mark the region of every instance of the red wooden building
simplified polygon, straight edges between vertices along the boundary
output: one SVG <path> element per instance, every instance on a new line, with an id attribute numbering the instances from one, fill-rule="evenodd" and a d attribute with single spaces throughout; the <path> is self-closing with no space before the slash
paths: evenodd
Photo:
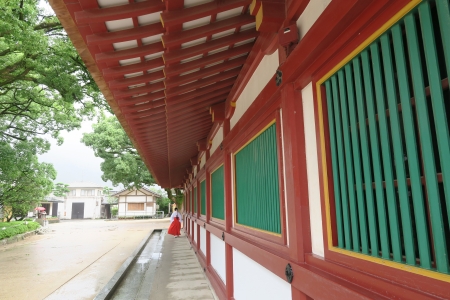
<path id="1" fill-rule="evenodd" d="M 220 299 L 450 299 L 450 137 L 449 133 L 450 97 L 448 78 L 450 71 L 450 12 L 448 0 L 173 0 L 49 0 L 52 6 L 110 105 L 157 181 L 162 187 L 181 187 L 185 192 L 185 227 L 199 260 Z"/>

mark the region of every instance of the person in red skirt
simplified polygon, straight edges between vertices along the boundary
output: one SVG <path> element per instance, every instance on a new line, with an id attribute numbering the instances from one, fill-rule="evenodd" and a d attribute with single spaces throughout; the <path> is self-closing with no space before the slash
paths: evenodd
<path id="1" fill-rule="evenodd" d="M 179 213 L 177 208 L 175 208 L 174 211 L 171 216 L 171 223 L 168 230 L 168 234 L 174 235 L 175 237 L 175 238 L 180 236 L 181 232 L 180 233 L 181 225 L 180 221 L 182 221 L 182 218 L 180 213 Z"/>

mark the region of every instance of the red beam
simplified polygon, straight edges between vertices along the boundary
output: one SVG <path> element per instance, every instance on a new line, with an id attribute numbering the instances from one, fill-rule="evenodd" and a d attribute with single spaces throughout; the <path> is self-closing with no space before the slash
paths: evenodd
<path id="1" fill-rule="evenodd" d="M 144 72 L 144 74 L 149 70 L 157 68 L 164 66 L 164 62 L 162 58 L 158 58 L 147 61 L 130 65 L 107 68 L 102 70 L 103 75 L 105 79 L 110 78 L 120 78 L 126 74 L 130 74 L 140 72 Z"/>
<path id="2" fill-rule="evenodd" d="M 195 69 L 204 67 L 210 64 L 215 63 L 219 61 L 226 60 L 234 56 L 241 55 L 250 52 L 252 49 L 253 44 L 246 44 L 241 46 L 233 48 L 229 50 L 210 55 L 193 61 L 181 64 L 171 65 L 165 67 L 164 72 L 166 77 L 172 77 Z"/>
<path id="3" fill-rule="evenodd" d="M 130 89 L 126 89 L 115 91 L 113 91 L 114 97 L 117 99 L 122 98 L 126 98 L 131 96 L 138 95 L 144 93 L 150 93 L 165 89 L 163 81 L 156 83 L 148 85 L 141 87 Z"/>
<path id="4" fill-rule="evenodd" d="M 199 103 L 205 102 L 211 99 L 215 98 L 226 99 L 229 91 L 229 88 L 224 88 L 226 89 L 221 89 L 214 92 L 210 94 L 206 94 L 202 96 L 179 103 L 174 104 L 170 105 L 166 104 L 167 110 L 167 112 L 171 112 L 187 106 L 190 106 Z"/>
<path id="5" fill-rule="evenodd" d="M 104 52 L 96 54 L 95 57 L 97 63 L 112 63 L 121 60 L 129 59 L 133 58 L 142 57 L 150 54 L 154 54 L 159 52 L 163 52 L 164 50 L 162 43 L 154 43 L 152 44 L 138 47 L 130 49 L 117 51 Z"/>
<path id="6" fill-rule="evenodd" d="M 228 36 L 213 40 L 211 40 L 199 45 L 177 50 L 172 51 L 168 53 L 164 53 L 163 55 L 165 63 L 169 65 L 182 60 L 212 51 L 213 50 L 222 48 L 228 46 L 232 45 L 239 42 L 244 41 L 257 37 L 259 33 L 255 29 L 251 29 L 243 32 L 236 33 Z"/>
<path id="7" fill-rule="evenodd" d="M 130 3 L 130 4 L 106 8 L 99 8 L 86 10 L 75 12 L 75 20 L 78 25 L 83 25 L 91 23 L 100 23 L 108 21 L 117 20 L 136 17 L 143 15 L 154 13 L 159 11 L 163 11 L 165 7 L 163 3 L 159 0 L 149 0 L 144 2 Z"/>
<path id="8" fill-rule="evenodd" d="M 186 126 L 186 124 L 190 124 L 190 123 L 194 124 L 197 122 L 201 122 L 206 121 L 210 122 L 210 116 L 205 116 L 207 115 L 203 116 L 196 116 L 192 117 L 192 116 L 185 118 L 183 118 L 183 120 L 176 119 L 176 121 L 170 120 L 168 120 L 167 124 L 167 128 L 169 129 L 171 128 L 175 128 L 179 125 L 184 126 Z"/>
<path id="9" fill-rule="evenodd" d="M 164 78 L 164 74 L 163 71 L 158 71 L 153 73 L 127 78 L 119 79 L 108 82 L 110 89 L 118 89 L 127 87 L 133 85 L 144 83 L 148 83 L 152 81 Z"/>
<path id="10" fill-rule="evenodd" d="M 152 115 L 157 114 L 163 112 L 165 112 L 165 106 L 161 106 L 156 108 L 143 111 L 126 113 L 124 115 L 130 116 L 130 117 L 134 119 Z"/>
<path id="11" fill-rule="evenodd" d="M 142 96 L 137 97 L 133 97 L 122 99 L 120 99 L 116 100 L 117 104 L 121 107 L 134 105 L 137 104 L 160 99 L 165 97 L 165 95 L 164 91 L 160 91 L 153 93 Z"/>
<path id="12" fill-rule="evenodd" d="M 156 115 L 153 115 L 150 119 L 149 117 L 137 118 L 133 118 L 129 115 L 125 115 L 125 116 L 127 120 L 130 125 L 136 125 L 145 123 L 152 120 L 157 119 L 160 117 Z M 160 115 L 165 117 L 165 111 L 159 113 Z"/>
<path id="13" fill-rule="evenodd" d="M 203 87 L 220 81 L 234 77 L 235 77 L 239 74 L 240 70 L 240 68 L 234 68 L 234 69 L 227 71 L 202 79 L 198 80 L 194 82 L 177 87 L 166 89 L 166 96 L 173 95 L 183 94 L 183 93 Z"/>
<path id="14" fill-rule="evenodd" d="M 226 63 L 222 63 L 193 73 L 187 75 L 168 78 L 165 81 L 166 89 L 175 86 L 179 86 L 188 82 L 209 76 L 223 71 L 232 69 L 243 65 L 246 61 L 246 57 L 242 57 L 240 58 L 234 59 Z"/>
<path id="15" fill-rule="evenodd" d="M 86 38 L 88 46 L 99 45 L 104 45 L 121 42 L 133 40 L 138 40 L 143 38 L 152 36 L 164 33 L 165 30 L 160 23 L 151 24 L 130 29 L 113 32 L 98 33 L 91 35 L 87 35 Z"/>
<path id="16" fill-rule="evenodd" d="M 136 112 L 142 110 L 150 109 L 162 106 L 166 105 L 165 104 L 164 98 L 163 100 L 154 101 L 143 104 L 132 106 L 124 108 L 121 108 L 122 113 Z"/>
<path id="17" fill-rule="evenodd" d="M 170 109 L 166 109 L 168 118 L 173 118 L 175 114 L 176 115 L 180 114 L 180 112 L 182 113 L 186 113 L 194 109 L 196 109 L 205 108 L 208 112 L 208 116 L 211 105 L 222 102 L 226 100 L 226 95 L 221 96 L 207 99 L 206 101 L 198 102 L 194 104 L 187 104 L 183 106 L 180 107 L 178 106 L 169 110 Z"/>
<path id="18" fill-rule="evenodd" d="M 163 43 L 166 48 L 170 47 L 179 46 L 184 43 L 212 35 L 221 32 L 231 29 L 240 27 L 255 22 L 255 18 L 253 16 L 243 15 L 216 22 L 203 26 L 188 30 L 165 35 L 162 36 Z"/>
<path id="19" fill-rule="evenodd" d="M 188 100 L 207 94 L 215 91 L 222 88 L 229 88 L 233 85 L 235 80 L 232 78 L 217 83 L 213 85 L 204 87 L 188 93 L 171 97 L 166 97 L 166 102 L 172 104 L 181 103 Z"/>
<path id="20" fill-rule="evenodd" d="M 205 4 L 199 5 L 181 10 L 173 11 L 166 11 L 161 14 L 161 18 L 164 27 L 179 25 L 181 25 L 186 22 L 217 14 L 218 13 L 239 7 L 249 5 L 251 1 L 249 0 L 230 0 L 224 1 L 216 0 Z"/>

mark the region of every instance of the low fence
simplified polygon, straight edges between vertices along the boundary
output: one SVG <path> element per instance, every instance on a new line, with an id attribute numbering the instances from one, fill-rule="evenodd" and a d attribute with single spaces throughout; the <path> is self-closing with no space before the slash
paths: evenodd
<path id="1" fill-rule="evenodd" d="M 137 212 L 131 211 L 120 212 L 119 210 L 117 218 L 120 219 L 160 219 L 164 218 L 164 213 L 163 211 L 149 212 Z"/>

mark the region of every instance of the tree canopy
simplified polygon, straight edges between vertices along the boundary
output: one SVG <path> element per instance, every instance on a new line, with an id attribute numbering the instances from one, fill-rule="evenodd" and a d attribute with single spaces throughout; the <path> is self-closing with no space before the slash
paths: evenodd
<path id="1" fill-rule="evenodd" d="M 51 164 L 45 163 L 39 163 L 34 147 L 30 143 L 24 142 L 17 142 L 13 148 L 10 144 L 0 141 L 0 206 L 3 210 L 8 222 L 13 218 L 20 220 L 27 216 L 28 211 L 41 202 L 53 189 L 53 181 L 56 176 L 56 172 Z"/>
<path id="2" fill-rule="evenodd" d="M 53 190 L 53 194 L 58 197 L 66 197 L 67 195 L 70 191 L 68 188 L 68 186 L 70 185 L 59 182 L 57 183 L 56 183 Z"/>
<path id="3" fill-rule="evenodd" d="M 49 150 L 43 135 L 50 135 L 55 138 L 59 138 L 59 131 L 79 128 L 83 116 L 92 117 L 95 111 L 95 106 L 105 108 L 105 102 L 96 84 L 63 29 L 58 19 L 51 13 L 47 13 L 38 6 L 39 1 L 33 0 L 4 0 L 0 12 L 0 140 L 11 143 L 15 141 L 27 141 L 42 151 Z"/>
<path id="4" fill-rule="evenodd" d="M 110 180 L 114 186 L 121 184 L 126 188 L 130 188 L 134 187 L 139 188 L 145 185 L 149 186 L 156 182 L 155 181 L 129 139 L 124 130 L 115 116 L 108 117 L 102 114 L 99 118 L 98 123 L 93 124 L 93 132 L 83 134 L 82 142 L 87 146 L 92 148 L 96 156 L 104 160 L 101 164 L 101 169 L 103 173 L 102 178 L 105 181 Z"/>

